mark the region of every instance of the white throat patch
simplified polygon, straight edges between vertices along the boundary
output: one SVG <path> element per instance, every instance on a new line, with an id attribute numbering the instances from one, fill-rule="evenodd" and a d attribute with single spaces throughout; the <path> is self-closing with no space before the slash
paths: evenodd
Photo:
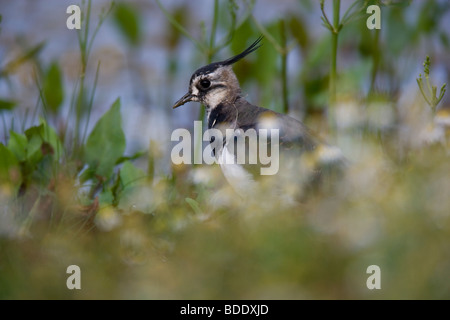
<path id="1" fill-rule="evenodd" d="M 213 109 L 218 105 L 226 100 L 227 100 L 227 89 L 222 87 L 221 87 L 214 89 L 210 92 L 207 93 L 205 97 L 205 104 L 211 109 Z"/>

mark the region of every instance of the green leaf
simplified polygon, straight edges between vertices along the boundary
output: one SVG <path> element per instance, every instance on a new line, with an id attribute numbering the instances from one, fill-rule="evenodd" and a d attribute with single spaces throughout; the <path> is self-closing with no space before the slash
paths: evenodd
<path id="1" fill-rule="evenodd" d="M 0 184 L 4 187 L 10 187 L 13 194 L 16 194 L 21 183 L 21 176 L 19 163 L 13 152 L 0 143 Z"/>
<path id="2" fill-rule="evenodd" d="M 124 188 L 130 187 L 143 182 L 146 175 L 144 171 L 142 169 L 138 168 L 128 161 L 126 161 L 123 165 L 120 171 L 120 177 Z"/>
<path id="3" fill-rule="evenodd" d="M 10 100 L 8 100 L 0 99 L 0 110 L 11 110 L 16 106 L 17 102 Z"/>
<path id="4" fill-rule="evenodd" d="M 191 198 L 188 197 L 184 199 L 194 211 L 197 214 L 202 214 L 202 211 L 199 206 L 198 202 Z"/>
<path id="5" fill-rule="evenodd" d="M 120 177 L 122 189 L 119 194 L 119 201 L 117 208 L 124 210 L 128 210 L 146 212 L 150 212 L 154 210 L 155 206 L 155 201 L 153 197 L 151 186 L 145 183 L 148 181 L 144 178 L 148 177 L 145 172 L 128 161 L 123 164 L 123 165 L 120 171 Z"/>
<path id="6" fill-rule="evenodd" d="M 122 156 L 125 149 L 125 136 L 122 129 L 122 123 L 120 111 L 120 99 L 117 99 L 110 108 L 97 123 L 88 138 L 86 144 L 85 155 L 85 159 L 91 170 L 93 170 L 99 175 L 106 178 L 110 178 L 117 160 Z"/>
<path id="7" fill-rule="evenodd" d="M 288 21 L 288 25 L 291 32 L 294 37 L 303 49 L 305 49 L 308 47 L 309 41 L 308 31 L 302 18 L 300 17 L 291 17 Z"/>
<path id="8" fill-rule="evenodd" d="M 19 134 L 11 130 L 10 131 L 10 138 L 8 144 L 8 148 L 16 157 L 19 161 L 24 161 L 26 158 L 28 142 L 26 136 L 21 134 Z"/>
<path id="9" fill-rule="evenodd" d="M 64 99 L 64 89 L 61 72 L 59 67 L 57 63 L 53 62 L 50 66 L 45 75 L 43 87 L 43 95 L 48 106 L 51 112 L 56 113 L 61 105 Z"/>
<path id="10" fill-rule="evenodd" d="M 239 27 L 234 33 L 233 40 L 230 44 L 230 48 L 233 54 L 237 54 L 241 52 L 243 47 L 246 47 L 248 39 L 252 39 L 257 31 L 254 29 L 253 25 L 249 19 Z M 245 83 L 251 80 L 255 80 L 251 76 L 254 72 L 258 65 L 254 66 L 256 64 L 251 61 L 255 61 L 256 57 L 255 56 L 249 57 L 240 61 L 240 63 L 235 65 L 234 69 L 239 80 L 241 84 L 245 86 Z M 254 53 L 258 53 L 259 49 Z"/>
<path id="11" fill-rule="evenodd" d="M 55 130 L 50 126 L 48 124 L 42 117 L 39 122 L 43 125 L 43 141 L 48 143 L 53 148 L 53 152 L 57 160 L 61 157 L 63 150 L 63 148 L 59 138 Z"/>
<path id="12" fill-rule="evenodd" d="M 52 127 L 49 126 L 43 118 L 40 118 L 40 126 L 35 126 L 30 128 L 25 131 L 25 134 L 28 140 L 27 155 L 27 159 L 33 163 L 39 162 L 44 155 L 51 154 L 55 156 L 57 160 L 62 156 L 63 148 L 58 136 Z"/>
<path id="13" fill-rule="evenodd" d="M 133 46 L 139 45 L 141 38 L 140 19 L 139 14 L 135 7 L 129 5 L 124 3 L 119 3 L 116 7 L 114 14 L 114 19 L 119 29 L 129 42 Z"/>
<path id="14" fill-rule="evenodd" d="M 41 151 L 41 148 L 43 140 L 42 139 L 43 125 L 38 125 L 40 126 L 35 126 L 28 129 L 25 132 L 28 142 L 26 157 L 28 162 L 32 165 L 36 164 L 42 160 L 43 155 Z"/>
<path id="15" fill-rule="evenodd" d="M 278 53 L 272 44 L 268 43 L 257 50 L 256 55 L 256 62 L 255 66 L 258 66 L 254 71 L 255 77 L 260 83 L 263 89 L 262 92 L 262 105 L 268 108 L 273 107 L 274 100 L 272 91 L 268 89 L 273 87 L 274 75 L 278 73 L 277 66 L 279 61 L 279 57 Z M 278 23 L 273 23 L 265 27 L 270 35 L 271 34 L 275 39 L 277 43 L 280 43 L 279 34 L 279 27 Z"/>
<path id="16" fill-rule="evenodd" d="M 180 41 L 183 35 L 174 25 L 167 21 L 164 30 L 167 30 L 165 38 L 166 38 L 166 42 L 168 46 L 171 50 L 175 49 L 177 45 Z M 185 13 L 188 8 L 186 2 L 173 9 L 172 14 L 174 20 L 178 22 L 181 26 L 186 24 L 187 16 Z"/>
<path id="17" fill-rule="evenodd" d="M 443 31 L 442 30 L 439 34 L 439 38 L 443 46 L 448 50 L 450 47 L 450 40 L 448 35 Z"/>

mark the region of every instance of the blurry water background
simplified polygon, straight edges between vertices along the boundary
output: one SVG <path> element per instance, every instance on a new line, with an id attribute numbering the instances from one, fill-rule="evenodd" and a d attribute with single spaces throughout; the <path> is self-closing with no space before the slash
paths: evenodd
<path id="1" fill-rule="evenodd" d="M 94 44 L 90 64 L 91 73 L 87 75 L 92 80 L 97 63 L 101 61 L 99 81 L 95 97 L 96 104 L 89 122 L 89 131 L 116 98 L 120 95 L 124 107 L 122 111 L 127 139 L 127 150 L 131 152 L 147 147 L 149 138 L 159 141 L 162 146 L 170 146 L 170 134 L 174 128 L 184 127 L 191 128 L 198 117 L 199 105 L 194 103 L 173 111 L 170 106 L 186 92 L 192 72 L 208 62 L 189 40 L 179 35 L 174 37 L 175 32 L 155 1 L 126 1 L 125 3 L 135 9 L 139 25 L 138 45 L 134 46 L 120 33 L 114 19 L 110 17 L 100 29 Z M 38 57 L 45 66 L 56 60 L 63 68 L 64 80 L 68 88 L 72 88 L 78 78 L 79 64 L 79 51 L 76 30 L 67 30 L 66 21 L 69 16 L 66 12 L 67 7 L 76 2 L 47 0 L 37 1 L 18 0 L 14 1 L 2 1 L 1 10 L 3 16 L 0 53 L 3 63 L 10 61 L 28 46 L 44 42 L 45 46 Z M 404 10 L 405 25 L 398 28 L 382 28 L 381 32 L 387 47 L 402 52 L 401 58 L 394 60 L 399 82 L 395 84 L 400 89 L 416 86 L 415 78 L 422 70 L 420 59 L 433 51 L 433 78 L 440 84 L 448 77 L 448 48 L 441 43 L 441 33 L 436 32 L 416 40 L 413 51 L 403 52 L 396 48 L 400 42 L 408 40 L 408 34 L 404 33 L 419 25 L 421 12 L 428 6 L 413 0 Z M 329 31 L 321 26 L 319 1 L 303 1 L 285 0 L 276 2 L 260 0 L 255 3 L 253 15 L 262 24 L 273 24 L 279 20 L 300 17 L 298 27 L 303 27 L 310 46 L 324 41 Z M 181 1 L 163 1 L 168 11 L 178 11 L 186 28 L 199 38 L 202 23 L 210 28 L 215 1 L 202 0 L 197 2 Z M 31 66 L 25 64 L 9 82 L 0 82 L 1 95 L 19 97 L 22 107 L 15 111 L 21 115 L 36 105 L 38 90 L 31 76 Z M 267 83 L 256 82 L 259 73 L 245 76 L 244 90 L 253 103 L 280 111 L 280 79 L 276 74 Z M 288 55 L 290 98 L 294 116 L 301 119 L 305 111 L 302 95 L 298 90 L 297 79 L 305 63 L 305 53 L 297 44 Z M 341 40 L 342 49 L 338 56 L 340 69 L 368 70 L 367 62 L 355 55 L 353 38 L 359 39 L 365 30 L 351 29 Z M 112 1 L 100 0 L 92 2 L 91 29 L 97 22 L 101 10 L 107 8 Z M 450 27 L 450 14 L 448 10 L 436 19 L 437 26 L 432 26 L 448 35 Z M 246 39 L 241 36 L 234 45 L 235 50 L 241 50 L 259 35 L 257 30 Z M 216 60 L 222 60 L 234 54 L 227 47 L 216 54 Z M 325 50 L 315 58 L 324 64 L 329 61 Z M 366 94 L 370 86 L 367 76 L 360 85 Z M 226 4 L 222 4 L 220 14 L 225 21 L 228 14 Z M 63 113 L 68 113 L 70 90 L 66 95 Z M 342 13 L 351 5 L 352 1 L 342 1 Z M 218 38 L 227 34 L 219 25 Z M 385 81 L 379 79 L 380 86 L 387 85 Z M 388 15 L 383 11 L 382 17 L 385 21 Z M 6 115 L 8 124 L 13 115 Z M 449 98 L 447 94 L 444 104 L 448 105 Z M 402 90 L 407 97 L 410 90 Z M 266 39 L 265 47 L 272 46 Z M 255 64 L 254 69 L 265 67 Z M 271 52 L 273 59 L 278 58 Z M 38 121 L 29 117 L 29 121 Z M 392 8 L 381 8 L 387 11 Z M 331 3 L 327 9 L 331 11 Z"/>

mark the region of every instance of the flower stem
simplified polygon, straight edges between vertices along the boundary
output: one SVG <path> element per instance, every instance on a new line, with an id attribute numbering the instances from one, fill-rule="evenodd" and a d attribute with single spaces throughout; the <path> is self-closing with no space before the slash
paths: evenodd
<path id="1" fill-rule="evenodd" d="M 329 84 L 330 88 L 330 101 L 328 117 L 330 127 L 333 131 L 335 127 L 335 116 L 336 92 L 337 70 L 337 56 L 338 36 L 340 28 L 339 24 L 340 24 L 339 18 L 340 16 L 340 0 L 333 0 L 333 20 L 332 43 L 331 61 L 330 80 Z"/>
<path id="2" fill-rule="evenodd" d="M 281 66 L 282 88 L 283 107 L 283 111 L 286 115 L 289 111 L 288 90 L 287 83 L 287 55 L 288 51 L 286 41 L 286 29 L 284 20 L 280 20 L 279 24 L 280 26 L 280 31 L 281 45 L 283 49 L 281 53 Z"/>

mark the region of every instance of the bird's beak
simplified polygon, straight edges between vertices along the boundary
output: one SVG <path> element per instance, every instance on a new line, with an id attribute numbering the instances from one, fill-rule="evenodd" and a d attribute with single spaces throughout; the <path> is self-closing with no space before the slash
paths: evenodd
<path id="1" fill-rule="evenodd" d="M 193 97 L 194 98 L 196 97 L 189 92 L 188 92 L 173 105 L 173 109 L 174 109 L 190 101 L 192 101 Z"/>

